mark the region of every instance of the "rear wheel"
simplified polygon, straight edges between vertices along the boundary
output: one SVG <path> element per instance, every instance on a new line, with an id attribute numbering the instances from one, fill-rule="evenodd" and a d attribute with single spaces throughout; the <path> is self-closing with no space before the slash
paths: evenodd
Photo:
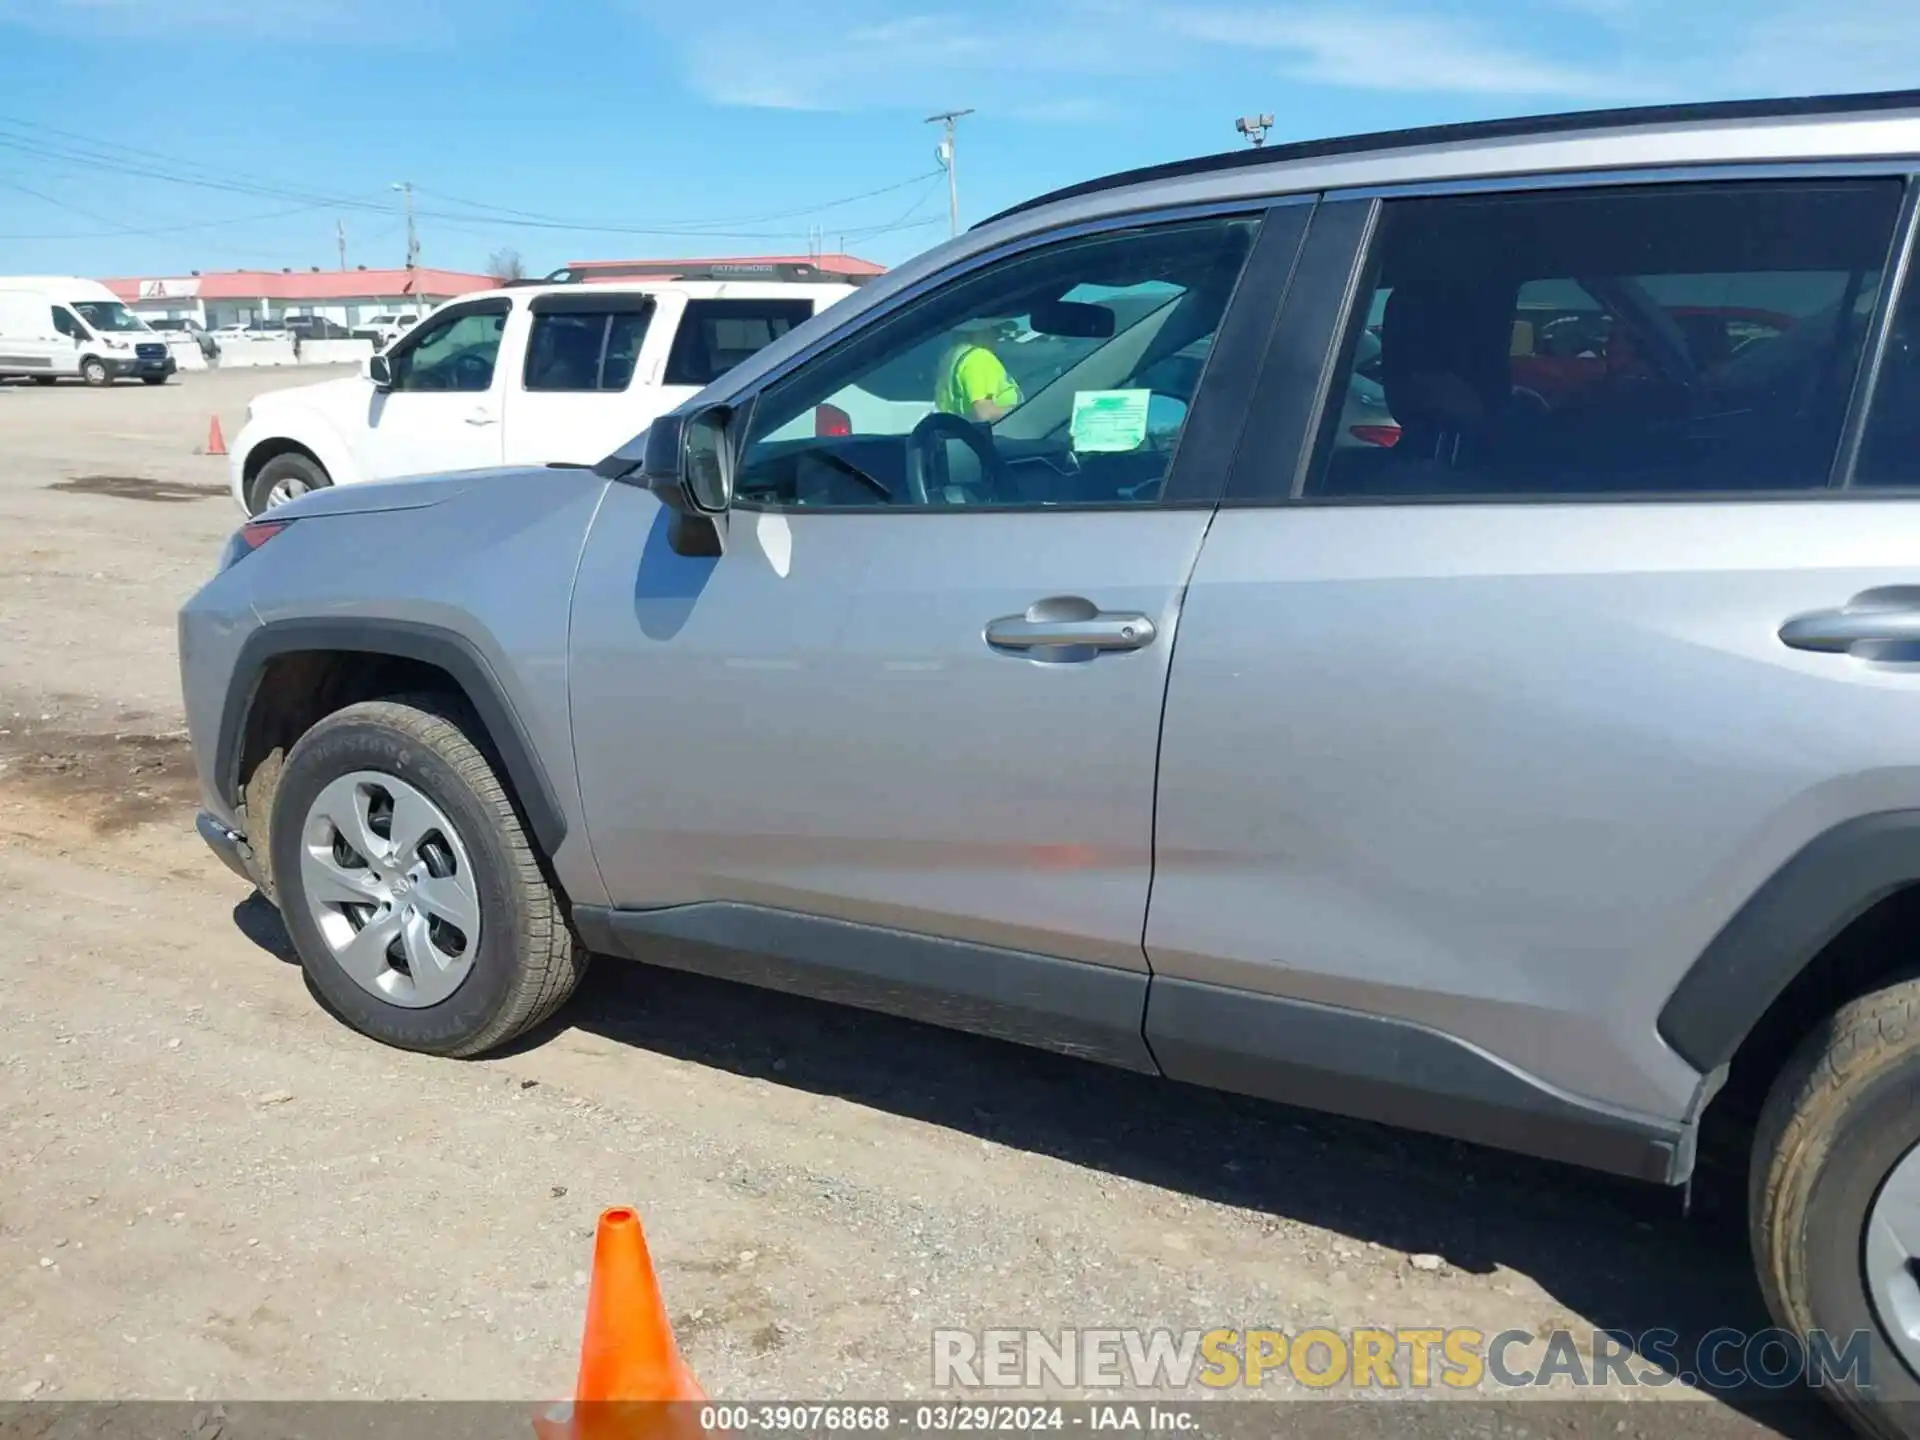
<path id="1" fill-rule="evenodd" d="M 293 746 L 278 785 L 268 839 L 277 900 L 311 984 L 337 1016 L 369 1037 L 401 1048 L 467 1058 L 497 1047 L 551 1016 L 577 985 L 587 962 L 505 789 L 474 737 L 481 732 L 463 707 L 429 696 L 358 703 L 322 719 Z"/>
<path id="2" fill-rule="evenodd" d="M 333 481 L 320 463 L 304 453 L 290 452 L 272 457 L 262 465 L 249 487 L 248 499 L 251 512 L 256 515 L 318 489 L 329 487 Z"/>
<path id="3" fill-rule="evenodd" d="M 35 384 L 46 386 L 50 386 L 56 384 L 58 377 L 50 375 L 35 375 L 31 377 Z"/>
<path id="4" fill-rule="evenodd" d="M 80 374 L 85 383 L 91 386 L 100 387 L 111 385 L 112 377 L 104 361 L 96 357 L 88 357 L 81 363 Z"/>
<path id="5" fill-rule="evenodd" d="M 1773 1087 L 1756 1133 L 1749 1196 L 1751 1242 L 1763 1289 L 1776 1321 L 1803 1341 L 1815 1331 L 1841 1354 L 1857 1335 L 1866 1364 L 1858 1371 L 1825 1378 L 1819 1388 L 1869 1434 L 1907 1436 L 1920 1399 L 1920 978 L 1891 985 L 1842 1007 L 1803 1043 Z"/>

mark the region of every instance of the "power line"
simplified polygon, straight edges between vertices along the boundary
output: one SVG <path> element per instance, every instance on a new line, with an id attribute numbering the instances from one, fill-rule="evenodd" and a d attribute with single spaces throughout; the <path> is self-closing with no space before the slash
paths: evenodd
<path id="1" fill-rule="evenodd" d="M 755 224 L 812 215 L 902 190 L 929 178 L 938 178 L 940 171 L 925 173 L 857 194 L 808 206 L 776 212 L 684 223 L 680 227 L 651 230 L 646 233 L 662 235 L 684 233 L 693 236 L 712 232 L 714 227 L 732 224 Z M 432 196 L 444 202 L 555 226 L 586 230 L 624 231 L 633 228 L 625 225 L 580 220 L 466 200 L 441 192 L 420 188 L 418 193 Z"/>
<path id="2" fill-rule="evenodd" d="M 111 227 L 107 230 L 64 234 L 0 234 L 0 240 L 59 242 L 112 238 L 124 235 L 152 237 L 198 230 L 224 229 L 305 214 L 324 207 L 306 205 L 248 216 L 150 226 L 129 225 L 70 203 L 0 175 L 0 183 L 52 206 Z"/>
<path id="3" fill-rule="evenodd" d="M 157 226 L 131 226 L 15 184 L 14 188 L 113 228 L 106 233 L 69 236 L 0 235 L 1 240 L 55 240 L 106 238 L 115 235 L 159 235 L 258 223 L 322 209 L 392 215 L 390 202 L 270 182 L 141 147 L 100 140 L 44 123 L 0 116 L 0 144 L 0 149 L 35 158 L 167 184 L 293 202 L 293 207 L 257 215 Z M 950 150 L 945 150 L 942 171 L 931 172 L 818 204 L 756 215 L 654 226 L 575 219 L 439 194 L 439 200 L 466 211 L 414 207 L 415 215 L 470 233 L 507 227 L 597 234 L 791 242 L 792 232 L 720 228 L 731 224 L 754 225 L 817 214 L 893 193 L 929 179 L 948 178 L 951 221 L 957 224 L 957 205 Z M 931 192 L 924 192 L 901 219 L 883 225 L 850 228 L 846 233 L 862 239 L 919 226 L 909 221 Z M 417 259 L 417 237 L 408 252 Z M 419 195 L 436 193 L 414 187 Z"/>
<path id="4" fill-rule="evenodd" d="M 381 201 L 329 194 L 243 178 L 224 178 L 229 173 L 144 148 L 90 141 L 74 132 L 0 116 L 0 123 L 35 128 L 84 142 L 80 144 L 57 143 L 0 131 L 0 145 L 23 153 L 145 179 L 228 192 L 302 202 L 302 206 L 391 213 Z M 499 211 L 498 217 L 419 208 L 418 217 L 447 221 L 487 220 L 500 226 L 656 237 L 675 236 L 745 239 L 791 238 L 784 232 L 728 231 L 718 228 L 730 224 L 753 224 L 817 213 L 903 189 L 930 177 L 926 172 L 873 190 L 810 206 L 755 216 L 654 226 L 574 219 L 440 195 L 441 200 L 473 210 Z M 166 168 L 128 157 L 134 154 L 163 162 Z M 417 187 L 421 195 L 436 193 Z"/>

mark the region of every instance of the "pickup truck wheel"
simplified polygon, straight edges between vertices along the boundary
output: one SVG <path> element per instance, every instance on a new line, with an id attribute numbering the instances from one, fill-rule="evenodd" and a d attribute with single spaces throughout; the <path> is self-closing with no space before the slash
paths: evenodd
<path id="1" fill-rule="evenodd" d="M 103 361 L 96 357 L 88 357 L 82 361 L 80 369 L 81 377 L 87 385 L 98 387 L 109 386 L 112 382 L 112 377 Z"/>
<path id="2" fill-rule="evenodd" d="M 167 377 L 164 375 L 141 375 L 141 382 L 150 386 L 158 386 L 167 384 Z"/>
<path id="3" fill-rule="evenodd" d="M 261 468 L 249 486 L 248 499 L 251 512 L 256 515 L 315 490 L 332 486 L 331 478 L 320 464 L 304 453 L 290 452 L 272 457 Z"/>
<path id="4" fill-rule="evenodd" d="M 1841 1360 L 1834 1375 L 1807 1377 L 1866 1434 L 1892 1437 L 1913 1435 L 1910 1422 L 1920 1404 L 1920 1102 L 1920 979 L 1907 979 L 1843 1006 L 1804 1042 L 1774 1084 L 1756 1132 L 1749 1195 L 1750 1239 L 1763 1290 L 1776 1322 L 1798 1339 L 1804 1354 L 1815 1331 Z M 1850 1343 L 1863 1362 L 1856 1372 L 1846 1367 Z"/>
<path id="5" fill-rule="evenodd" d="M 312 987 L 336 1016 L 372 1039 L 401 1048 L 467 1058 L 500 1046 L 550 1016 L 579 984 L 587 959 L 492 764 L 474 738 L 482 732 L 465 708 L 435 695 L 354 704 L 323 719 L 303 736 L 288 755 L 275 799 L 269 840 L 278 905 Z"/>
<path id="6" fill-rule="evenodd" d="M 56 385 L 58 377 L 50 375 L 36 375 L 31 377 L 35 384 L 46 386 Z"/>

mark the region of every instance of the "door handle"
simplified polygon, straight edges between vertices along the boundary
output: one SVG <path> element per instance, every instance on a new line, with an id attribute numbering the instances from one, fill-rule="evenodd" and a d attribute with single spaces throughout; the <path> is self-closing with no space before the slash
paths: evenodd
<path id="1" fill-rule="evenodd" d="M 483 410 L 477 410 L 470 413 L 466 418 L 466 424 L 477 426 L 482 426 L 497 423 L 497 417 L 491 413 Z"/>
<path id="2" fill-rule="evenodd" d="M 1920 643 L 1920 587 L 1897 586 L 1863 592 L 1842 608 L 1807 613 L 1789 620 L 1778 632 L 1780 640 L 1791 648 L 1824 653 L 1849 653 L 1884 646 L 1905 646 Z"/>
<path id="3" fill-rule="evenodd" d="M 1001 617 L 986 625 L 984 641 L 994 650 L 1016 652 L 1035 660 L 1062 661 L 1087 660 L 1102 652 L 1136 650 L 1151 644 L 1157 633 L 1151 618 L 1138 612 L 1104 612 L 1082 597 L 1053 597 L 1037 602 L 1020 615 Z"/>

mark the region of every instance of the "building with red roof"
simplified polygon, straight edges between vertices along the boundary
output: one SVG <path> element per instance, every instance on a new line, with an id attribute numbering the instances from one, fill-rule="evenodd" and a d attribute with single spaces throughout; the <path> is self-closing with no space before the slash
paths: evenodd
<path id="1" fill-rule="evenodd" d="M 417 267 L 411 270 L 358 268 L 350 270 L 217 271 L 170 278 L 117 278 L 104 281 L 131 309 L 147 318 L 189 318 L 208 329 L 255 320 L 317 314 L 350 327 L 381 313 L 423 313 L 449 298 L 497 287 L 498 281 L 489 276 Z"/>

